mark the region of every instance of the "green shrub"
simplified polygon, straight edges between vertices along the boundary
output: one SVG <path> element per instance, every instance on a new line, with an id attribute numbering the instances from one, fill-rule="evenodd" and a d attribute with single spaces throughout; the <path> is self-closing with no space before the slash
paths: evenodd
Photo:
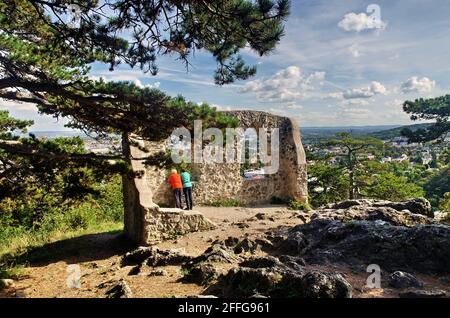
<path id="1" fill-rule="evenodd" d="M 442 200 L 441 201 L 439 206 L 442 212 L 447 212 L 450 217 L 450 192 L 446 192 Z"/>
<path id="2" fill-rule="evenodd" d="M 303 201 L 291 200 L 288 204 L 288 208 L 291 210 L 308 211 L 312 210 L 311 205 L 310 207 L 309 203 Z"/>
<path id="3" fill-rule="evenodd" d="M 71 210 L 65 215 L 64 222 L 70 230 L 85 229 L 87 229 L 92 222 L 91 223 L 91 218 L 87 212 L 85 207 L 84 205 L 81 207 L 75 208 Z"/>

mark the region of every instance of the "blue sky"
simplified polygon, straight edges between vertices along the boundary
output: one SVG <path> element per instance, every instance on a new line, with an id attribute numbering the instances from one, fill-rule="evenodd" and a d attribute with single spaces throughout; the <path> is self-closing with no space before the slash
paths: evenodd
<path id="1" fill-rule="evenodd" d="M 183 64 L 168 55 L 159 59 L 160 73 L 155 77 L 124 67 L 109 73 L 107 65 L 94 65 L 91 76 L 103 77 L 107 80 L 129 80 L 144 86 L 152 85 L 173 96 L 180 94 L 195 102 L 207 102 L 221 109 L 245 109 L 262 110 L 296 118 L 302 127 L 329 126 L 404 124 L 411 123 L 408 116 L 402 112 L 402 101 L 423 97 L 434 97 L 449 93 L 450 89 L 450 0 L 416 0 L 376 1 L 375 11 L 366 11 L 371 1 L 347 0 L 293 0 L 291 14 L 286 25 L 286 33 L 277 49 L 267 57 L 260 58 L 248 49 L 241 53 L 247 62 L 258 66 L 258 74 L 249 80 L 222 87 L 214 86 L 213 73 L 216 65 L 212 57 L 206 53 L 197 52 L 191 60 L 192 67 L 187 73 Z M 7 108 L 17 117 L 35 119 L 33 130 L 63 130 L 64 121 L 58 122 L 54 119 L 37 115 L 33 105 L 2 102 L 2 108 Z"/>

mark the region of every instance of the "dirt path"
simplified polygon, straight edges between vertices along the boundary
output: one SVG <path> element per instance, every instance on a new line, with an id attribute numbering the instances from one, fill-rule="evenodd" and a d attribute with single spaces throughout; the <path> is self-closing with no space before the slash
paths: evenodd
<path id="1" fill-rule="evenodd" d="M 180 266 L 168 266 L 157 268 L 165 271 L 167 275 L 150 277 L 145 275 L 128 276 L 131 267 L 120 267 L 119 262 L 122 255 L 134 247 L 122 237 L 121 233 L 101 233 L 53 243 L 33 252 L 30 256 L 31 262 L 25 271 L 25 275 L 15 283 L 14 287 L 0 293 L 0 297 L 105 297 L 106 288 L 101 286 L 124 278 L 133 293 L 134 297 L 182 297 L 201 294 L 205 288 L 194 284 L 187 284 L 180 281 L 183 275 Z M 192 233 L 174 240 L 167 241 L 157 245 L 163 249 L 179 249 L 192 256 L 198 256 L 210 246 L 211 242 L 217 239 L 225 239 L 231 236 L 242 238 L 249 236 L 258 236 L 271 229 L 281 226 L 291 226 L 303 223 L 295 216 L 295 212 L 279 206 L 265 206 L 252 208 L 219 208 L 201 207 L 196 209 L 217 224 L 218 228 L 212 231 Z M 364 287 L 368 274 L 344 268 L 332 267 L 319 267 L 327 271 L 337 271 L 343 274 L 355 289 L 355 297 L 382 297 L 397 296 L 392 290 L 365 290 Z M 67 288 L 67 281 L 72 272 L 68 271 L 68 265 L 80 265 L 81 275 L 81 288 Z M 421 275 L 420 278 L 433 285 L 437 284 L 437 279 Z M 265 213 L 262 220 L 255 218 L 256 213 Z M 225 265 L 223 271 L 229 270 Z"/>

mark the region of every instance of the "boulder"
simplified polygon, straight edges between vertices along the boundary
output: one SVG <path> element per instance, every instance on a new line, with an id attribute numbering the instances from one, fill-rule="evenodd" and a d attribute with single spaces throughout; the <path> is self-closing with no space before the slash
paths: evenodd
<path id="1" fill-rule="evenodd" d="M 269 216 L 265 213 L 257 213 L 254 217 L 259 220 L 266 220 L 268 217 Z"/>
<path id="2" fill-rule="evenodd" d="M 140 274 L 141 270 L 141 266 L 143 265 L 140 265 L 142 264 L 134 266 L 129 272 L 128 275 L 130 276 L 134 276 Z"/>
<path id="3" fill-rule="evenodd" d="M 184 254 L 179 251 L 175 250 L 163 250 L 156 247 L 141 247 L 136 250 L 127 253 L 122 257 L 121 262 L 121 266 L 137 265 L 141 265 L 143 264 L 151 266 L 179 265 L 192 259 L 192 257 Z"/>
<path id="4" fill-rule="evenodd" d="M 247 259 L 240 263 L 239 262 L 239 266 L 243 267 L 256 268 L 267 268 L 274 267 L 278 266 L 279 267 L 284 265 L 275 257 L 271 256 L 266 256 L 264 257 L 254 257 Z"/>
<path id="5" fill-rule="evenodd" d="M 301 297 L 308 298 L 352 298 L 352 288 L 350 284 L 343 278 L 341 274 L 337 274 L 327 273 L 316 271 L 311 271 L 303 276 L 300 281 L 298 288 L 298 292 Z"/>
<path id="6" fill-rule="evenodd" d="M 398 288 L 421 287 L 423 287 L 423 283 L 414 276 L 406 272 L 399 271 L 395 271 L 397 272 L 392 273 L 389 278 L 389 284 L 391 287 Z"/>
<path id="7" fill-rule="evenodd" d="M 418 198 L 411 200 L 402 202 L 394 203 L 389 203 L 385 205 L 385 206 L 393 208 L 399 211 L 406 210 L 407 210 L 414 214 L 419 214 L 432 218 L 434 218 L 434 214 L 432 210 L 432 207 L 430 202 L 424 198 Z"/>
<path id="8" fill-rule="evenodd" d="M 304 266 L 306 266 L 306 263 L 304 259 L 300 257 L 296 256 L 298 257 L 287 255 L 283 255 L 279 257 L 279 259 L 283 264 L 287 266 L 293 270 L 297 272 L 301 272 L 304 271 Z"/>
<path id="9" fill-rule="evenodd" d="M 192 259 L 192 257 L 184 254 L 179 251 L 175 250 L 161 250 L 155 247 L 154 252 L 151 256 L 146 259 L 146 265 L 152 266 L 154 267 L 159 266 L 176 265 L 180 265 Z"/>
<path id="10" fill-rule="evenodd" d="M 248 252 L 253 253 L 257 251 L 260 246 L 257 242 L 248 238 L 245 238 L 245 239 L 241 241 L 235 246 L 234 251 L 235 254 L 239 254 L 244 252 Z"/>
<path id="11" fill-rule="evenodd" d="M 137 265 L 141 264 L 149 257 L 154 253 L 154 247 L 140 247 L 135 250 L 128 252 L 123 256 L 122 257 L 120 262 L 122 267 L 127 266 L 133 265 Z"/>
<path id="12" fill-rule="evenodd" d="M 271 291 L 279 280 L 280 276 L 269 269 L 265 268 L 260 268 L 238 267 L 230 270 L 227 275 L 222 278 L 222 283 L 229 287 L 233 297 L 249 297 L 255 294 L 255 292 L 265 295 Z"/>
<path id="13" fill-rule="evenodd" d="M 285 239 L 280 243 L 278 247 L 279 251 L 285 254 L 290 255 L 300 255 L 304 253 L 308 247 L 309 246 L 309 242 L 308 240 L 304 234 L 300 232 L 294 232 Z"/>
<path id="14" fill-rule="evenodd" d="M 14 281 L 11 279 L 0 279 L 0 290 L 7 288 L 9 288 L 13 286 L 14 285 Z"/>
<path id="15" fill-rule="evenodd" d="M 207 262 L 228 263 L 234 263 L 238 261 L 238 257 L 235 256 L 227 247 L 220 243 L 213 243 L 203 254 L 195 258 L 190 261 L 191 264 L 195 264 Z"/>
<path id="16" fill-rule="evenodd" d="M 200 285 L 207 285 L 217 278 L 219 273 L 212 264 L 198 264 L 185 269 L 186 273 L 183 278 L 183 281 L 189 283 L 194 283 Z"/>
<path id="17" fill-rule="evenodd" d="M 241 229 L 245 229 L 250 227 L 250 225 L 248 223 L 244 222 L 236 222 L 232 223 L 232 225 L 237 227 Z"/>
<path id="18" fill-rule="evenodd" d="M 225 246 L 228 247 L 233 247 L 237 245 L 239 243 L 240 239 L 236 237 L 228 237 L 224 242 Z"/>
<path id="19" fill-rule="evenodd" d="M 109 289 L 106 293 L 106 297 L 109 298 L 132 298 L 133 296 L 131 289 L 129 287 L 123 279 L 121 279 L 116 285 Z"/>

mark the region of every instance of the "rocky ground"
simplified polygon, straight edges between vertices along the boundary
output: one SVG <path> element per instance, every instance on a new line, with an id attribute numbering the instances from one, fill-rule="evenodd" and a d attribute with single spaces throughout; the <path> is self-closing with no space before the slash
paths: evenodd
<path id="1" fill-rule="evenodd" d="M 34 251 L 24 276 L 16 282 L 5 282 L 0 295 L 6 297 L 235 297 L 450 297 L 450 227 L 433 219 L 429 203 L 423 200 L 395 203 L 383 201 L 354 200 L 328 206 L 320 210 L 308 212 L 290 211 L 283 207 L 274 206 L 250 208 L 198 208 L 201 212 L 217 224 L 218 228 L 212 231 L 195 233 L 160 243 L 156 246 L 135 248 L 118 233 L 99 234 L 56 243 L 41 250 Z M 71 264 L 80 265 L 81 283 L 80 288 L 70 288 L 66 285 L 75 276 Z M 380 288 L 371 288 L 366 283 L 376 283 L 372 270 L 381 269 Z"/>

